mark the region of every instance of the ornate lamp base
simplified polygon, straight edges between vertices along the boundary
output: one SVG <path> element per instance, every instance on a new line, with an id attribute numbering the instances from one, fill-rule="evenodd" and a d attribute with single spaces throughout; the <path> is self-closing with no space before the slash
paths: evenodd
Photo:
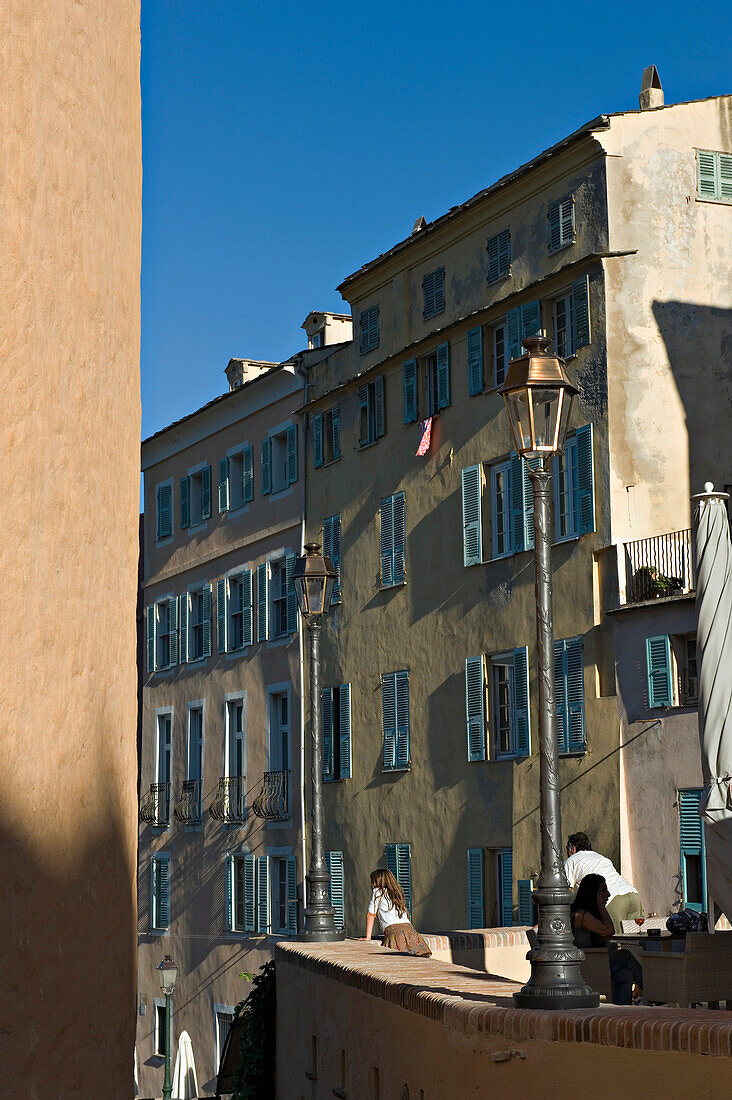
<path id="1" fill-rule="evenodd" d="M 599 994 L 593 991 L 582 979 L 579 963 L 560 961 L 546 957 L 557 952 L 543 950 L 538 947 L 529 952 L 528 956 L 532 967 L 532 975 L 528 983 L 513 998 L 515 1006 L 519 1008 L 554 1010 L 567 1010 L 583 1008 L 597 1008 L 599 1004 Z"/>

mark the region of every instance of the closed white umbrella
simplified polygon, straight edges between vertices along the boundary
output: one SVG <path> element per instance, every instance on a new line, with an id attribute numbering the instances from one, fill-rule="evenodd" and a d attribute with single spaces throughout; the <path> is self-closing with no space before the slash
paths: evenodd
<path id="1" fill-rule="evenodd" d="M 732 795 L 730 789 L 732 773 L 732 543 L 726 509 L 727 494 L 714 492 L 713 483 L 706 483 L 705 493 L 692 498 L 698 503 L 695 512 L 697 580 L 697 650 L 700 657 L 699 702 L 699 725 L 704 785 L 699 811 L 706 824 L 705 834 L 708 892 L 728 918 L 732 921 Z"/>
<path id="2" fill-rule="evenodd" d="M 184 1030 L 179 1036 L 177 1053 L 174 1068 L 172 1087 L 172 1097 L 176 1100 L 195 1100 L 198 1096 L 198 1088 L 191 1040 L 188 1032 Z"/>

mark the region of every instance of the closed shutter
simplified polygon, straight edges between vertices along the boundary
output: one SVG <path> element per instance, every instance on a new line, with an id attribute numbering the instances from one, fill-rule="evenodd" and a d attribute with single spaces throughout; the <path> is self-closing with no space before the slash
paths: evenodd
<path id="1" fill-rule="evenodd" d="M 268 598 L 269 594 L 268 589 L 269 576 L 268 569 L 268 563 L 265 562 L 257 566 L 257 637 L 259 642 L 263 642 L 267 640 L 268 634 Z"/>
<path id="2" fill-rule="evenodd" d="M 374 389 L 375 419 L 375 430 L 376 438 L 384 437 L 385 433 L 385 408 L 384 385 L 384 380 L 383 376 L 378 376 L 373 383 Z"/>
<path id="3" fill-rule="evenodd" d="M 227 579 L 219 579 L 216 584 L 217 592 L 217 647 L 219 653 L 225 653 L 228 649 L 228 625 L 227 602 Z"/>
<path id="4" fill-rule="evenodd" d="M 244 897 L 243 901 L 244 919 L 244 931 L 252 932 L 256 931 L 256 857 L 248 853 L 243 856 L 244 867 L 243 880 Z"/>
<path id="5" fill-rule="evenodd" d="M 372 441 L 369 437 L 369 418 L 368 414 L 369 404 L 369 388 L 368 383 L 360 386 L 358 392 L 361 417 L 361 426 L 362 430 L 359 441 L 362 446 L 367 444 Z"/>
<path id="6" fill-rule="evenodd" d="M 322 745 L 322 776 L 324 781 L 328 781 L 334 778 L 334 688 L 326 688 L 321 690 Z"/>
<path id="7" fill-rule="evenodd" d="M 340 515 L 325 518 L 323 526 L 323 554 L 330 559 L 338 574 L 334 584 L 331 603 L 339 603 L 341 598 L 340 579 L 341 535 L 341 519 Z"/>
<path id="8" fill-rule="evenodd" d="M 330 902 L 334 910 L 334 924 L 337 931 L 344 931 L 344 884 L 343 851 L 327 851 L 326 856 L 326 862 L 330 876 L 329 890 Z"/>
<path id="9" fill-rule="evenodd" d="M 287 630 L 289 634 L 297 631 L 298 623 L 298 608 L 296 592 L 293 582 L 293 572 L 297 556 L 295 553 L 288 553 L 285 558 L 285 575 L 287 619 Z"/>
<path id="10" fill-rule="evenodd" d="M 382 715 L 383 737 L 383 769 L 394 769 L 396 765 L 396 693 L 395 674 L 384 674 L 382 678 Z"/>
<path id="11" fill-rule="evenodd" d="M 463 530 L 463 547 L 464 567 L 482 563 L 482 529 L 481 500 L 483 481 L 483 470 L 482 465 L 475 465 L 462 469 L 462 508 Z"/>
<path id="12" fill-rule="evenodd" d="M 396 852 L 397 845 L 395 844 L 385 844 L 385 852 L 387 868 L 397 879 L 398 871 Z"/>
<path id="13" fill-rule="evenodd" d="M 505 229 L 488 240 L 489 282 L 493 282 L 510 273 L 510 231 Z"/>
<path id="14" fill-rule="evenodd" d="M 467 757 L 469 762 L 480 761 L 486 759 L 485 684 L 485 658 L 482 655 L 465 659 L 466 710 L 467 724 Z"/>
<path id="15" fill-rule="evenodd" d="M 557 745 L 559 754 L 568 752 L 569 742 L 569 723 L 567 689 L 566 656 L 566 643 L 562 640 L 556 640 L 554 644 L 554 678 L 557 732 Z"/>
<path id="16" fill-rule="evenodd" d="M 253 501 L 254 483 L 253 460 L 253 446 L 247 445 L 243 450 L 243 501 L 246 503 Z"/>
<path id="17" fill-rule="evenodd" d="M 408 768 L 410 763 L 410 727 L 409 704 L 409 680 L 407 671 L 396 672 L 395 680 L 396 702 L 396 767 L 402 769 Z"/>
<path id="18" fill-rule="evenodd" d="M 553 251 L 559 248 L 561 243 L 561 227 L 560 206 L 560 202 L 554 202 L 549 204 L 548 213 L 548 240 L 549 250 Z"/>
<path id="19" fill-rule="evenodd" d="M 203 657 L 210 657 L 212 650 L 212 584 L 205 584 L 202 589 L 202 611 L 203 617 L 202 636 Z"/>
<path id="20" fill-rule="evenodd" d="M 477 327 L 468 331 L 467 340 L 469 395 L 475 395 L 483 392 L 484 385 L 484 372 L 482 338 L 482 327 Z"/>
<path id="21" fill-rule="evenodd" d="M 477 929 L 485 927 L 484 904 L 484 856 L 482 848 L 467 849 L 468 929 Z"/>
<path id="22" fill-rule="evenodd" d="M 168 600 L 168 620 L 169 642 L 169 667 L 175 667 L 178 663 L 178 599 L 174 597 Z"/>
<path id="23" fill-rule="evenodd" d="M 158 539 L 169 537 L 172 533 L 172 488 L 169 484 L 157 488 L 157 535 Z"/>
<path id="24" fill-rule="evenodd" d="M 718 153 L 719 171 L 719 197 L 728 200 L 732 200 L 732 154 L 724 153 Z"/>
<path id="25" fill-rule="evenodd" d="M 417 363 L 415 359 L 407 360 L 403 365 L 403 418 L 405 424 L 417 421 Z"/>
<path id="26" fill-rule="evenodd" d="M 682 880 L 685 907 L 699 912 L 707 910 L 707 894 L 704 822 L 698 813 L 702 794 L 702 789 L 680 789 L 678 793 L 678 798 L 680 829 L 680 845 Z"/>
<path id="27" fill-rule="evenodd" d="M 236 927 L 234 908 L 234 879 L 235 867 L 233 855 L 228 854 L 225 859 L 225 878 L 226 900 L 226 928 L 228 932 L 234 931 Z"/>
<path id="28" fill-rule="evenodd" d="M 531 879 L 517 880 L 518 920 L 519 925 L 523 925 L 530 926 L 534 924 L 534 910 L 532 894 L 533 892 L 533 883 Z"/>
<path id="29" fill-rule="evenodd" d="M 297 436 L 297 426 L 293 425 L 287 428 L 286 438 L 287 444 L 287 474 L 288 484 L 296 483 L 298 476 L 298 459 Z"/>
<path id="30" fill-rule="evenodd" d="M 516 552 L 533 549 L 533 537 L 534 533 L 533 518 L 533 494 L 525 460 L 515 452 L 511 452 L 511 504 L 514 550 Z"/>
<path id="31" fill-rule="evenodd" d="M 589 275 L 584 275 L 573 282 L 571 287 L 573 304 L 572 317 L 572 348 L 575 352 L 578 348 L 591 344 L 590 326 L 589 293 Z"/>
<path id="32" fill-rule="evenodd" d="M 519 306 L 508 311 L 506 315 L 506 326 L 508 341 L 508 355 L 509 361 L 518 357 L 521 353 L 521 311 Z"/>
<path id="33" fill-rule="evenodd" d="M 341 684 L 339 691 L 339 754 L 340 780 L 350 779 L 352 775 L 351 744 L 351 684 Z"/>
<path id="34" fill-rule="evenodd" d="M 393 498 L 393 584 L 402 584 L 405 579 L 405 542 L 406 538 L 405 523 L 405 492 L 399 492 Z"/>
<path id="35" fill-rule="evenodd" d="M 579 535 L 595 531 L 594 487 L 593 438 L 593 427 L 591 423 L 577 429 L 575 434 L 576 440 L 577 466 L 577 478 L 579 505 Z"/>
<path id="36" fill-rule="evenodd" d="M 571 242 L 574 238 L 574 202 L 571 195 L 561 200 L 560 204 L 560 222 L 561 242 L 563 245 Z"/>
<path id="37" fill-rule="evenodd" d="M 318 468 L 322 466 L 324 461 L 323 448 L 323 418 L 322 414 L 318 413 L 313 416 L 313 439 L 314 461 L 314 467 Z"/>
<path id="38" fill-rule="evenodd" d="M 253 640 L 253 605 L 252 582 L 252 571 L 248 569 L 241 574 L 240 580 L 242 595 L 243 625 L 243 646 L 246 647 L 252 644 Z"/>
<path id="39" fill-rule="evenodd" d="M 270 878 L 269 859 L 266 855 L 256 857 L 256 932 L 261 933 L 267 933 L 270 928 L 270 914 L 269 910 L 270 892 Z"/>
<path id="40" fill-rule="evenodd" d="M 229 510 L 230 493 L 229 478 L 229 458 L 219 460 L 218 501 L 219 513 Z"/>
<path id="41" fill-rule="evenodd" d="M 565 640 L 567 663 L 567 697 L 569 728 L 569 752 L 584 751 L 585 745 L 584 686 L 583 641 L 581 636 Z"/>
<path id="42" fill-rule="evenodd" d="M 180 479 L 179 485 L 180 507 L 180 524 L 181 528 L 187 528 L 190 524 L 190 478 L 186 476 Z"/>
<path id="43" fill-rule="evenodd" d="M 179 659 L 180 663 L 186 663 L 189 659 L 189 633 L 188 629 L 189 619 L 189 597 L 187 592 L 179 597 L 178 618 L 179 642 Z"/>
<path id="44" fill-rule="evenodd" d="M 152 897 L 153 901 L 152 910 L 152 926 L 154 930 L 164 930 L 169 928 L 170 920 L 170 896 L 169 855 L 158 855 L 153 858 L 152 865 Z"/>
<path id="45" fill-rule="evenodd" d="M 381 499 L 380 512 L 380 547 L 381 569 L 381 582 L 383 586 L 390 586 L 394 584 L 394 542 L 393 523 L 394 497 L 389 497 Z"/>
<path id="46" fill-rule="evenodd" d="M 673 705 L 673 687 L 670 636 L 664 635 L 646 638 L 647 675 L 648 679 L 648 696 L 650 708 L 669 707 Z"/>
<path id="47" fill-rule="evenodd" d="M 530 709 L 528 647 L 518 647 L 513 650 L 514 676 L 514 726 L 516 738 L 516 755 L 521 756 L 527 756 L 531 753 L 530 730 Z"/>
<path id="48" fill-rule="evenodd" d="M 146 610 L 147 644 L 147 672 L 150 674 L 155 672 L 156 646 L 156 608 L 154 604 L 149 606 Z"/>
<path id="49" fill-rule="evenodd" d="M 205 466 L 201 471 L 201 520 L 209 519 L 211 515 L 211 480 L 212 472 L 210 466 Z"/>
<path id="50" fill-rule="evenodd" d="M 714 152 L 697 150 L 697 163 L 698 169 L 697 194 L 704 198 L 714 198 L 718 196 L 718 160 Z"/>
<path id="51" fill-rule="evenodd" d="M 535 300 L 524 304 L 520 307 L 521 319 L 521 342 L 528 336 L 541 334 L 541 304 L 540 300 Z M 520 348 L 520 354 L 524 351 Z"/>
<path id="52" fill-rule="evenodd" d="M 334 461 L 340 458 L 340 413 L 339 406 L 335 406 L 332 410 L 331 415 L 332 447 L 332 455 Z"/>
<path id="53" fill-rule="evenodd" d="M 437 346 L 436 351 L 437 383 L 437 406 L 438 410 L 442 409 L 450 405 L 450 382 L 449 359 L 449 344 L 446 342 Z"/>
<path id="54" fill-rule="evenodd" d="M 500 906 L 500 926 L 513 926 L 513 867 L 512 848 L 503 848 L 498 851 L 498 871 Z"/>
<path id="55" fill-rule="evenodd" d="M 287 930 L 289 935 L 296 936 L 298 929 L 298 909 L 297 886 L 297 864 L 295 856 L 289 856 L 287 860 L 286 872 L 287 880 L 286 884 L 287 890 Z"/>
<path id="56" fill-rule="evenodd" d="M 267 495 L 271 493 L 271 438 L 266 438 L 261 441 L 261 491 L 262 495 Z"/>
<path id="57" fill-rule="evenodd" d="M 397 880 L 404 893 L 407 906 L 408 914 L 411 920 L 412 912 L 412 886 L 411 857 L 410 844 L 398 843 L 396 847 Z"/>
<path id="58" fill-rule="evenodd" d="M 424 317 L 428 318 L 443 311 L 444 309 L 444 267 L 437 270 L 426 275 L 423 279 L 424 303 Z"/>

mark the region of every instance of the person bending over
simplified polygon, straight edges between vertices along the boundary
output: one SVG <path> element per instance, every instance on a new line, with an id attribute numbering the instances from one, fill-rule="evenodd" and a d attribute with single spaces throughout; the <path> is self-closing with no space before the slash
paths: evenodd
<path id="1" fill-rule="evenodd" d="M 569 835 L 566 849 L 568 857 L 564 864 L 564 868 L 570 888 L 576 890 L 584 877 L 589 874 L 601 875 L 606 882 L 610 898 L 607 908 L 617 934 L 622 931 L 621 921 L 644 915 L 640 898 L 633 886 L 618 873 L 610 860 L 606 857 L 593 850 L 589 839 L 583 831 Z"/>

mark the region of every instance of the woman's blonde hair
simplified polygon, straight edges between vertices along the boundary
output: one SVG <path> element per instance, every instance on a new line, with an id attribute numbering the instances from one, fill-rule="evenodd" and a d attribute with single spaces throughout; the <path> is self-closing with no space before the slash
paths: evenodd
<path id="1" fill-rule="evenodd" d="M 407 916 L 407 905 L 404 893 L 391 871 L 378 868 L 371 872 L 370 878 L 372 889 L 378 891 L 387 898 L 400 917 Z"/>

